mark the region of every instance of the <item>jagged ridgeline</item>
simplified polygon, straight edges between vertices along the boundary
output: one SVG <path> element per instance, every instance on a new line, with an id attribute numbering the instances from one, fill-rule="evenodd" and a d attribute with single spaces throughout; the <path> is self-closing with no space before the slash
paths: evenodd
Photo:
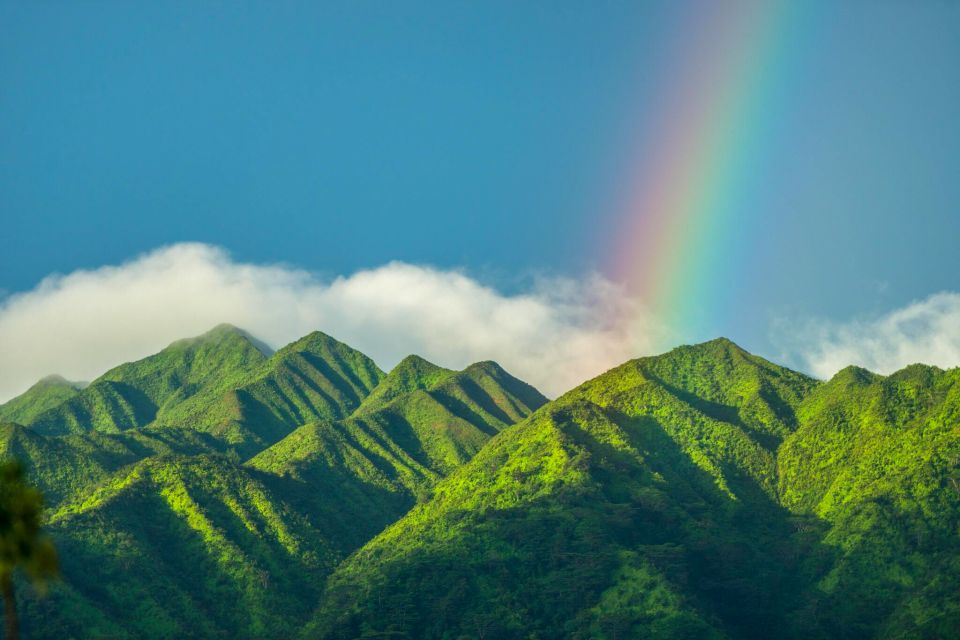
<path id="1" fill-rule="evenodd" d="M 22 591 L 26 638 L 146 637 L 253 638 L 953 638 L 960 623 L 960 374 L 918 365 L 886 377 L 850 367 L 824 383 L 756 357 L 722 339 L 628 362 L 551 401 L 490 361 L 453 372 L 411 355 L 386 375 L 364 354 L 317 332 L 274 353 L 240 330 L 224 325 L 198 338 L 177 342 L 153 357 L 117 367 L 87 386 L 49 378 L 1 408 L 0 441 L 3 453 L 21 458 L 49 499 L 47 527 L 60 548 L 64 577 L 44 600 Z"/>
<path id="2" fill-rule="evenodd" d="M 336 568 L 303 638 L 407 637 L 424 638 L 952 638 L 960 627 L 960 373 L 916 365 L 886 379 L 861 370 L 846 370 L 824 384 L 751 355 L 724 339 L 624 364 L 566 394 L 489 442 L 475 457 L 435 485 L 432 499 L 419 505 Z"/>
<path id="3" fill-rule="evenodd" d="M 225 324 L 197 338 L 177 341 L 154 356 L 116 367 L 86 386 L 48 378 L 0 408 L 0 454 L 20 458 L 47 497 L 48 528 L 60 549 L 63 578 L 44 600 L 27 596 L 23 603 L 25 636 L 38 638 L 125 637 L 287 637 L 297 634 L 319 601 L 325 578 L 342 559 L 426 497 L 436 482 L 472 457 L 497 432 L 522 419 L 547 401 L 540 393 L 489 361 L 452 372 L 412 355 L 385 375 L 370 358 L 322 333 L 313 333 L 275 352 L 242 331 Z"/>

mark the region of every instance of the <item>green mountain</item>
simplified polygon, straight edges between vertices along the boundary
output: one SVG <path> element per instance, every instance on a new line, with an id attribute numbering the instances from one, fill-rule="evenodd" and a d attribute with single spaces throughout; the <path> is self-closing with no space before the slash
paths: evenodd
<path id="1" fill-rule="evenodd" d="M 315 616 L 302 635 L 311 638 L 371 637 L 768 638 L 950 637 L 958 625 L 960 486 L 956 381 L 960 374 L 916 366 L 887 378 L 849 369 L 825 385 L 750 355 L 724 339 L 625 364 L 583 385 L 496 437 L 469 462 L 434 487 L 434 495 L 355 553 L 333 573 Z"/>
<path id="2" fill-rule="evenodd" d="M 154 356 L 115 368 L 83 389 L 51 380 L 0 407 L 0 456 L 19 458 L 48 499 L 47 527 L 60 549 L 64 577 L 43 600 L 21 589 L 25 638 L 140 637 L 465 638 L 951 638 L 960 624 L 960 371 L 914 365 L 886 378 L 851 366 L 824 383 L 766 361 L 722 339 L 627 362 L 552 401 L 490 361 L 455 372 L 410 355 L 385 375 L 369 357 L 321 333 L 313 333 L 273 353 L 241 330 L 223 325 L 202 336 L 175 343 Z"/>
<path id="3" fill-rule="evenodd" d="M 219 443 L 205 434 L 187 429 L 155 431 L 128 431 L 121 434 L 106 433 L 94 431 L 57 437 L 44 436 L 30 428 L 11 423 L 0 424 L 0 458 L 14 457 L 23 463 L 31 479 L 44 493 L 47 506 L 56 506 L 62 501 L 82 494 L 122 467 L 152 456 L 178 453 L 195 454 L 216 451 Z"/>
<path id="4" fill-rule="evenodd" d="M 428 495 L 433 485 L 476 452 L 495 433 L 546 403 L 546 398 L 493 363 L 481 363 L 455 373 L 411 356 L 385 376 L 368 357 L 321 333 L 310 334 L 268 357 L 251 352 L 252 338 L 231 327 L 220 327 L 200 338 L 177 342 L 155 356 L 113 370 L 90 386 L 127 385 L 158 409 L 140 422 L 116 423 L 118 413 L 108 412 L 101 423 L 90 393 L 69 398 L 46 417 L 74 415 L 78 429 L 52 429 L 51 421 L 0 425 L 0 454 L 19 458 L 48 497 L 48 527 L 62 555 L 63 579 L 46 599 L 23 598 L 25 624 L 32 638 L 291 636 L 306 622 L 320 595 L 324 580 L 339 562 Z M 239 454 L 245 448 L 257 454 L 245 464 Z M 75 406 L 95 407 L 84 415 Z"/>
<path id="5" fill-rule="evenodd" d="M 222 324 L 200 337 L 177 341 L 153 356 L 114 368 L 71 397 L 43 411 L 34 411 L 33 418 L 20 421 L 40 433 L 50 435 L 96 431 L 118 433 L 133 429 L 164 427 L 184 427 L 206 431 L 245 454 L 251 454 L 283 437 L 299 425 L 319 418 L 340 419 L 352 413 L 384 376 L 374 362 L 361 353 L 321 333 L 312 333 L 271 355 L 267 347 L 238 328 Z"/>
<path id="6" fill-rule="evenodd" d="M 317 419 L 337 420 L 350 415 L 379 383 L 384 374 L 370 358 L 322 333 L 315 332 L 279 350 L 249 373 L 232 380 L 221 380 L 158 414 L 154 424 L 162 426 L 188 426 L 209 431 L 226 442 L 235 445 L 246 454 L 251 454 L 280 439 L 298 426 Z"/>
<path id="7" fill-rule="evenodd" d="M 505 372 L 496 363 L 479 363 L 459 372 L 442 369 L 412 355 L 396 366 L 351 418 L 336 422 L 324 421 L 305 425 L 251 459 L 249 466 L 267 473 L 294 479 L 312 489 L 310 495 L 339 496 L 333 512 L 328 498 L 320 505 L 301 500 L 300 506 L 310 512 L 324 511 L 324 520 L 344 523 L 341 535 L 357 547 L 409 510 L 417 501 L 426 499 L 435 483 L 468 460 L 498 431 L 528 415 L 547 402 L 539 392 Z"/>
<path id="8" fill-rule="evenodd" d="M 328 546 L 326 536 L 301 514 L 290 509 L 282 497 L 261 478 L 222 456 L 152 456 L 115 474 L 89 494 L 56 508 L 47 526 L 60 552 L 63 578 L 46 599 L 28 601 L 25 627 L 31 638 L 130 637 L 285 637 L 296 630 L 304 616 L 306 603 L 318 595 L 322 577 L 344 551 Z"/>
<path id="9" fill-rule="evenodd" d="M 77 395 L 86 383 L 71 382 L 58 375 L 52 375 L 44 378 L 39 381 L 22 394 L 4 404 L 0 405 L 0 422 L 29 423 L 45 411 L 59 405 Z"/>
<path id="10" fill-rule="evenodd" d="M 157 354 L 138 361 L 121 365 L 102 375 L 74 397 L 41 413 L 26 423 L 40 433 L 55 435 L 91 431 L 119 432 L 148 425 L 164 413 L 196 394 L 209 395 L 224 391 L 239 383 L 260 367 L 267 357 L 248 335 L 230 325 L 222 325 L 201 336 L 175 342 Z"/>
<path id="11" fill-rule="evenodd" d="M 398 397 L 417 390 L 430 388 L 456 372 L 437 366 L 416 355 L 410 355 L 397 364 L 364 401 L 359 411 L 374 411 L 384 406 Z"/>
<path id="12" fill-rule="evenodd" d="M 805 560 L 804 571 L 816 577 L 796 615 L 801 622 L 816 620 L 815 631 L 820 637 L 829 637 L 835 629 L 844 629 L 847 637 L 944 638 L 955 636 L 960 626 L 960 391 L 960 368 L 947 371 L 915 364 L 885 378 L 854 368 L 845 369 L 809 396 L 799 407 L 800 427 L 782 447 L 778 458 L 782 503 L 793 511 L 816 515 L 826 528 L 822 540 L 827 552 Z"/>

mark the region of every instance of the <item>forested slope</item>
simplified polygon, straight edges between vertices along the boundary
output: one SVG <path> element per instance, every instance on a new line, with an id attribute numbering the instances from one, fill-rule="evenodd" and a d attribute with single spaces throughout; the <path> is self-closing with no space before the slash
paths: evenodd
<path id="1" fill-rule="evenodd" d="M 916 365 L 885 377 L 851 366 L 824 383 L 769 362 L 721 339 L 623 363 L 551 402 L 491 361 L 452 371 L 412 355 L 384 374 L 369 357 L 319 332 L 273 352 L 239 329 L 224 325 L 143 360 L 119 366 L 85 387 L 51 377 L 0 408 L 0 455 L 19 458 L 48 499 L 47 525 L 61 552 L 63 578 L 43 600 L 24 589 L 20 595 L 26 638 L 139 637 L 466 638 L 952 638 L 960 625 L 960 371 Z"/>
<path id="2" fill-rule="evenodd" d="M 154 356 L 113 369 L 86 388 L 51 399 L 44 383 L 4 406 L 13 414 L 35 419 L 0 425 L 0 453 L 23 461 L 31 478 L 47 494 L 48 529 L 61 551 L 62 579 L 43 600 L 21 593 L 27 638 L 114 637 L 284 637 L 298 632 L 319 599 L 326 576 L 345 557 L 427 496 L 436 482 L 471 457 L 495 433 L 539 408 L 547 399 L 493 363 L 478 363 L 461 372 L 443 369 L 412 355 L 386 375 L 365 355 L 317 331 L 273 353 L 239 329 L 225 325 L 197 338 L 179 341 Z"/>

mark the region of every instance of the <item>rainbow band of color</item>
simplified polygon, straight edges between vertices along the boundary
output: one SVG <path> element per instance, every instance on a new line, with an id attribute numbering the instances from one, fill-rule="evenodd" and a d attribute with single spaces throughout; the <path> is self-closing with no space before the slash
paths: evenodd
<path id="1" fill-rule="evenodd" d="M 758 169 L 776 126 L 769 118 L 780 94 L 778 73 L 783 69 L 794 11 L 801 3 L 772 0 L 764 2 L 713 2 L 684 10 L 679 36 L 671 39 L 684 49 L 669 52 L 665 59 L 681 63 L 663 72 L 664 81 L 656 92 L 658 106 L 653 124 L 639 147 L 637 169 L 633 173 L 622 224 L 616 241 L 613 272 L 663 320 L 678 329 L 708 326 L 711 316 L 724 315 L 737 292 L 730 287 L 742 265 L 740 248 L 749 241 L 750 222 L 744 216 Z"/>

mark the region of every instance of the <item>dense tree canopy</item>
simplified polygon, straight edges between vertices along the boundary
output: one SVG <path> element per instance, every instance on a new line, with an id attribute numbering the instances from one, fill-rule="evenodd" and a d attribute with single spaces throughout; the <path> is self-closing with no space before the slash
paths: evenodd
<path id="1" fill-rule="evenodd" d="M 42 523 L 61 551 L 63 578 L 45 599 L 18 592 L 24 628 L 31 638 L 139 637 L 466 638 L 949 638 L 960 625 L 960 374 L 918 365 L 886 377 L 850 367 L 824 383 L 756 357 L 722 339 L 628 362 L 551 401 L 489 361 L 453 372 L 411 355 L 386 375 L 368 357 L 318 332 L 273 353 L 236 328 L 224 326 L 137 362 L 117 367 L 83 389 L 52 379 L 0 408 L 27 423 L 0 425 L 0 455 L 20 458 L 27 477 L 50 498 L 42 522 L 37 492 L 18 479 L 34 531 Z M 44 554 L 23 553 L 8 565 L 27 568 Z"/>

